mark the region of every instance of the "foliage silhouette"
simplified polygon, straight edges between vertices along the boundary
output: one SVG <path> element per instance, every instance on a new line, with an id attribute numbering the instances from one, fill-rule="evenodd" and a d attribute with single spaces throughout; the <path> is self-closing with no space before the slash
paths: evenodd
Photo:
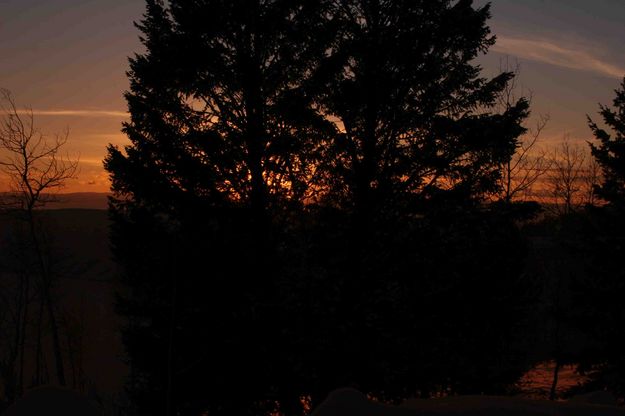
<path id="1" fill-rule="evenodd" d="M 496 103 L 515 74 L 507 71 L 490 80 L 480 76 L 481 68 L 472 62 L 478 54 L 487 50 L 495 41 L 485 23 L 489 16 L 489 7 L 475 9 L 471 1 L 452 2 L 448 1 L 419 2 L 401 1 L 335 1 L 336 16 L 341 28 L 332 44 L 333 55 L 322 65 L 325 87 L 319 101 L 324 112 L 338 124 L 341 134 L 332 137 L 324 149 L 329 200 L 363 215 L 372 211 L 394 211 L 404 206 L 413 211 L 415 205 L 440 193 L 456 194 L 465 199 L 482 197 L 495 190 L 501 173 L 500 163 L 508 160 L 514 152 L 520 135 L 526 131 L 520 124 L 528 115 L 528 102 L 524 98 L 512 103 L 500 113 L 496 113 Z"/>
<path id="2" fill-rule="evenodd" d="M 596 388 L 607 388 L 621 398 L 625 398 L 625 333 L 623 332 L 625 311 L 622 300 L 625 295 L 625 271 L 620 261 L 625 240 L 625 224 L 623 220 L 625 188 L 625 171 L 623 171 L 625 150 L 625 80 L 615 92 L 614 107 L 602 106 L 600 113 L 607 128 L 601 128 L 589 118 L 589 125 L 599 143 L 590 143 L 593 156 L 602 169 L 603 181 L 596 189 L 597 196 L 607 202 L 607 205 L 589 211 L 573 228 L 577 243 L 575 246 L 586 259 L 585 276 L 577 284 L 577 300 L 580 312 L 579 322 L 581 327 L 593 343 L 584 353 L 581 360 L 581 369 L 589 373 L 592 380 L 591 385 Z"/>
<path id="3" fill-rule="evenodd" d="M 197 414 L 302 413 L 301 396 L 315 406 L 334 388 L 352 384 L 391 402 L 416 393 L 504 392 L 527 366 L 519 338 L 528 292 L 521 275 L 525 244 L 515 227 L 513 210 L 486 201 L 497 191 L 502 167 L 514 152 L 530 109 L 524 98 L 497 113 L 496 103 L 514 74 L 504 73 L 491 80 L 480 77 L 480 68 L 471 61 L 495 42 L 487 26 L 489 7 L 475 8 L 471 1 L 247 0 L 149 1 L 140 28 L 146 51 L 130 60 L 128 103 L 132 120 L 123 126 L 132 143 L 122 150 L 111 146 L 104 165 L 111 175 L 115 196 L 111 199 L 112 239 L 126 289 L 119 295 L 118 310 L 128 321 L 123 334 L 131 371 L 128 387 L 139 414 Z"/>
<path id="4" fill-rule="evenodd" d="M 474 9 L 471 2 L 425 2 L 351 1 L 333 2 L 334 19 L 341 23 L 329 53 L 315 79 L 321 84 L 317 101 L 322 112 L 335 123 L 339 132 L 324 142 L 318 186 L 324 191 L 315 202 L 324 210 L 339 210 L 328 233 L 339 241 L 327 240 L 324 234 L 316 244 L 323 251 L 311 257 L 333 271 L 321 285 L 336 294 L 335 304 L 323 306 L 332 311 L 327 324 L 339 328 L 339 333 L 319 337 L 332 349 L 316 356 L 328 362 L 338 351 L 343 368 L 326 368 L 324 386 L 359 384 L 375 394 L 395 399 L 418 390 L 468 389 L 471 383 L 457 374 L 452 382 L 438 378 L 447 372 L 439 365 L 451 358 L 436 360 L 430 377 L 416 377 L 427 366 L 428 354 L 442 351 L 447 335 L 438 331 L 428 334 L 425 328 L 442 324 L 446 319 L 435 319 L 435 293 L 446 293 L 436 302 L 446 302 L 461 292 L 464 283 L 458 275 L 470 276 L 471 265 L 461 262 L 480 258 L 489 238 L 502 243 L 498 248 L 516 244 L 514 227 L 506 226 L 506 214 L 493 207 L 482 213 L 484 199 L 497 191 L 502 166 L 514 153 L 528 113 L 528 100 L 520 99 L 497 114 L 496 105 L 514 74 L 506 72 L 491 80 L 480 77 L 480 68 L 471 61 L 494 42 L 486 25 L 489 7 Z M 506 274 L 511 255 L 503 255 L 499 264 L 473 271 L 483 280 L 474 284 L 480 287 L 499 273 Z M 495 283 L 492 293 L 482 292 L 484 305 L 506 292 Z M 517 271 L 507 274 L 503 280 L 512 289 Z M 388 330 L 392 325 L 401 326 L 411 336 Z M 500 235 L 490 234 L 497 223 L 506 231 Z M 458 353 L 459 362 L 467 351 L 445 351 L 451 355 Z M 344 346 L 328 343 L 326 339 L 343 340 Z M 448 260 L 446 268 L 444 257 L 454 252 L 461 254 Z M 483 338 L 482 353 L 487 356 L 488 342 Z M 490 381 L 472 384 L 477 391 Z M 423 354 L 423 362 L 413 358 L 417 351 Z M 523 249 L 516 248 L 511 251 L 522 258 Z M 509 313 L 520 304 L 509 302 Z M 311 264 L 297 269 L 317 270 Z M 467 294 L 466 301 L 480 302 Z M 449 292 L 435 286 L 449 286 Z M 420 303 L 430 306 L 421 310 Z"/>
<path id="5" fill-rule="evenodd" d="M 595 138 L 599 140 L 599 145 L 591 144 L 592 153 L 602 168 L 604 178 L 604 182 L 597 190 L 598 196 L 609 202 L 622 207 L 625 196 L 625 118 L 625 79 L 619 89 L 615 91 L 616 96 L 613 102 L 614 109 L 602 105 L 600 113 L 606 126 L 612 130 L 613 134 L 599 126 L 589 118 L 589 124 Z"/>
<path id="6" fill-rule="evenodd" d="M 625 240 L 625 224 L 623 220 L 623 189 L 625 182 L 621 165 L 625 154 L 623 144 L 625 104 L 625 84 L 617 91 L 613 109 L 602 105 L 599 111 L 607 128 L 602 128 L 589 117 L 588 122 L 597 142 L 589 143 L 595 164 L 586 164 L 585 170 L 580 172 L 563 172 L 578 169 L 575 165 L 582 166 L 582 152 L 578 149 L 562 148 L 567 152 L 559 160 L 568 166 L 559 165 L 561 187 L 565 192 L 555 196 L 568 195 L 567 202 L 559 217 L 554 219 L 549 232 L 563 252 L 559 254 L 560 261 L 566 261 L 566 265 L 559 268 L 557 277 L 566 284 L 566 290 L 561 291 L 560 296 L 566 304 L 562 307 L 557 320 L 564 329 L 564 336 L 577 338 L 563 346 L 562 361 L 579 363 L 579 371 L 587 375 L 591 381 L 580 387 L 581 391 L 608 390 L 620 398 L 625 398 L 625 334 L 622 329 L 625 324 L 622 299 L 625 294 L 625 274 L 620 260 Z M 574 196 L 575 189 L 590 185 L 594 187 L 597 197 L 606 203 L 593 207 L 595 192 L 590 191 L 582 198 Z M 587 202 L 585 209 L 578 209 L 582 202 Z M 596 164 L 601 168 L 602 175 L 598 174 Z"/>
<path id="7" fill-rule="evenodd" d="M 623 322 L 622 318 L 623 308 L 621 300 L 624 288 L 622 267 L 617 261 L 623 242 L 623 224 L 621 218 L 610 207 L 590 207 L 585 210 L 566 214 L 555 220 L 550 232 L 563 252 L 559 254 L 560 262 L 567 262 L 555 273 L 564 286 L 560 291 L 559 296 L 562 304 L 557 319 L 562 337 L 568 341 L 561 345 L 561 358 L 563 363 L 579 363 L 578 371 L 589 377 L 589 382 L 582 386 L 580 391 L 608 390 L 620 398 L 624 397 L 622 372 L 623 364 L 623 348 L 625 340 L 622 329 Z"/>
<path id="8" fill-rule="evenodd" d="M 133 143 L 125 157 L 115 148 L 110 149 L 109 164 L 119 164 L 113 189 L 148 199 L 155 193 L 159 201 L 198 197 L 217 207 L 228 203 L 248 205 L 258 215 L 277 202 L 301 203 L 309 191 L 307 179 L 316 138 L 332 134 L 331 125 L 310 108 L 306 85 L 308 76 L 325 49 L 321 17 L 324 1 L 223 2 L 208 1 L 170 2 L 167 8 L 159 1 L 149 1 L 144 21 L 137 26 L 143 33 L 148 52 L 131 59 L 131 91 L 126 95 L 133 120 L 123 128 Z M 122 180 L 122 171 L 145 178 L 140 185 L 138 179 Z"/>
<path id="9" fill-rule="evenodd" d="M 273 261 L 276 245 L 273 239 L 271 221 L 284 207 L 301 205 L 309 190 L 307 181 L 317 136 L 332 134 L 332 126 L 311 108 L 306 90 L 309 73 L 324 52 L 323 34 L 332 32 L 321 29 L 324 1 L 224 2 L 220 1 L 172 2 L 148 1 L 145 18 L 139 26 L 148 52 L 131 59 L 131 90 L 127 95 L 132 120 L 124 128 L 133 144 L 122 151 L 111 147 L 105 166 L 113 175 L 113 189 L 120 198 L 111 204 L 117 225 L 112 234 L 120 260 L 127 266 L 127 281 L 134 292 L 120 301 L 121 312 L 132 318 L 125 338 L 135 376 L 134 392 L 166 392 L 168 406 L 175 402 L 199 411 L 208 404 L 214 413 L 265 401 L 274 395 L 270 369 L 263 368 L 279 359 L 279 329 L 269 319 L 276 314 L 272 299 L 273 279 L 280 274 Z M 163 407 L 148 394 L 145 400 L 136 399 L 144 411 Z M 202 272 L 197 272 L 200 257 L 209 261 Z M 201 385 L 208 368 L 213 376 Z M 151 344 L 151 355 L 141 351 Z M 194 404 L 201 397 L 206 401 Z"/>

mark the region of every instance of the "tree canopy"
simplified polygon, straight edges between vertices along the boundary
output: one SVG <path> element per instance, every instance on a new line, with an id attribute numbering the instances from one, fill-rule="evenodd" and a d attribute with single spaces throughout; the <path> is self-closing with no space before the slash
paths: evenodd
<path id="1" fill-rule="evenodd" d="M 580 358 L 581 368 L 590 375 L 592 386 L 608 389 L 620 397 L 625 397 L 625 334 L 623 330 L 625 313 L 622 300 L 625 295 L 625 270 L 620 260 L 625 242 L 625 223 L 622 218 L 625 207 L 625 79 L 616 91 L 612 106 L 600 105 L 600 112 L 604 126 L 600 126 L 589 117 L 588 122 L 597 142 L 590 142 L 592 154 L 602 170 L 602 183 L 596 187 L 596 194 L 608 204 L 590 210 L 570 226 L 575 232 L 568 231 L 577 240 L 568 245 L 575 254 L 585 259 L 585 274 L 576 285 L 576 307 L 579 311 L 578 322 L 586 336 L 592 341 Z"/>
<path id="2" fill-rule="evenodd" d="M 505 72 L 492 79 L 482 78 L 480 67 L 472 61 L 496 41 L 485 24 L 490 15 L 489 7 L 474 8 L 472 1 L 337 1 L 335 5 L 340 28 L 332 43 L 333 56 L 326 63 L 331 74 L 319 99 L 323 113 L 336 123 L 341 134 L 331 137 L 325 151 L 327 186 L 330 195 L 357 210 L 394 209 L 410 200 L 412 204 L 442 192 L 462 194 L 462 198 L 477 200 L 495 189 L 500 170 L 497 164 L 510 158 L 518 143 L 518 137 L 526 130 L 520 125 L 528 115 L 528 102 L 522 98 L 500 113 L 496 112 L 495 103 L 514 74 Z"/>
<path id="3" fill-rule="evenodd" d="M 602 168 L 604 180 L 597 190 L 598 196 L 622 208 L 625 201 L 625 79 L 620 88 L 615 91 L 616 96 L 613 102 L 613 108 L 602 104 L 600 113 L 607 128 L 602 128 L 589 118 L 589 124 L 595 138 L 600 141 L 598 145 L 591 143 L 592 154 Z"/>
<path id="4" fill-rule="evenodd" d="M 278 203 L 301 203 L 307 196 L 316 139 L 332 133 L 330 125 L 312 109 L 306 87 L 308 78 L 324 52 L 324 1 L 172 1 L 166 6 L 160 1 L 150 0 L 144 20 L 139 25 L 147 52 L 131 59 L 131 90 L 126 94 L 132 119 L 124 128 L 133 144 L 124 155 L 112 147 L 107 164 L 115 171 L 113 187 L 118 192 L 131 194 L 134 198 L 155 201 L 177 201 L 183 198 L 199 198 L 214 206 L 244 204 L 259 213 Z"/>
<path id="5" fill-rule="evenodd" d="M 524 365 L 511 346 L 524 298 L 516 266 L 525 249 L 511 218 L 485 202 L 487 195 L 497 192 L 502 167 L 514 152 L 530 109 L 524 98 L 499 111 L 496 104 L 513 73 L 485 79 L 474 59 L 495 43 L 487 25 L 489 6 L 475 7 L 472 1 L 302 0 L 148 0 L 145 16 L 138 25 L 146 51 L 130 59 L 130 89 L 126 95 L 132 119 L 123 128 L 132 143 L 123 149 L 110 146 L 105 166 L 112 178 L 113 243 L 127 289 L 119 295 L 119 312 L 128 319 L 123 337 L 133 373 L 128 387 L 140 412 L 150 414 L 165 405 L 170 414 L 273 412 L 301 414 L 301 396 L 315 404 L 336 387 L 353 383 L 391 401 L 416 392 L 502 392 Z M 462 369 L 457 365 L 469 356 L 474 366 Z M 511 365 L 493 367 L 490 357 Z M 463 317 L 451 312 L 461 304 Z"/>

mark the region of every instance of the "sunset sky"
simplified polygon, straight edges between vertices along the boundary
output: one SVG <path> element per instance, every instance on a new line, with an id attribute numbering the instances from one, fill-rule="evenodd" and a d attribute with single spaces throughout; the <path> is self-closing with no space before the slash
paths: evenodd
<path id="1" fill-rule="evenodd" d="M 141 18 L 144 7 L 144 0 L 0 0 L 0 87 L 10 89 L 20 105 L 33 107 L 38 127 L 45 133 L 55 133 L 69 126 L 70 136 L 67 148 L 70 154 L 80 154 L 81 166 L 79 179 L 68 184 L 67 192 L 107 192 L 109 183 L 101 164 L 107 143 L 124 144 L 125 138 L 119 131 L 125 116 L 126 105 L 122 95 L 127 88 L 127 57 L 142 49 L 133 22 Z M 495 75 L 505 57 L 519 61 L 521 68 L 520 84 L 524 91 L 533 93 L 533 115 L 550 114 L 551 121 L 544 135 L 544 143 L 557 143 L 567 134 L 573 140 L 583 141 L 591 138 L 585 119 L 586 114 L 596 117 L 599 103 L 609 104 L 625 72 L 625 52 L 622 41 L 625 37 L 625 0 L 494 0 L 490 25 L 499 40 L 488 56 L 480 58 L 485 75 Z"/>

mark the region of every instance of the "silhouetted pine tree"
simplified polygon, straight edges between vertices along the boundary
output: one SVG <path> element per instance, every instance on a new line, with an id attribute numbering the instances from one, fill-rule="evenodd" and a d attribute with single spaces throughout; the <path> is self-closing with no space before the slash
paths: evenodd
<path id="1" fill-rule="evenodd" d="M 496 112 L 495 103 L 514 74 L 504 73 L 492 79 L 481 78 L 481 69 L 473 60 L 496 42 L 485 22 L 490 17 L 489 6 L 475 8 L 472 1 L 411 1 L 354 0 L 334 2 L 341 30 L 332 45 L 332 56 L 324 66 L 329 72 L 325 93 L 320 101 L 322 108 L 341 130 L 341 134 L 333 137 L 326 149 L 328 199 L 364 214 L 371 211 L 394 211 L 401 207 L 413 212 L 418 209 L 414 204 L 441 193 L 458 194 L 460 198 L 477 199 L 494 190 L 500 171 L 497 164 L 510 158 L 515 151 L 518 137 L 526 130 L 520 125 L 528 115 L 528 102 L 522 98 L 501 113 Z"/>
<path id="2" fill-rule="evenodd" d="M 133 143 L 124 157 L 115 147 L 110 149 L 110 163 L 140 167 L 148 179 L 146 184 L 136 179 L 121 178 L 122 168 L 115 170 L 115 190 L 147 198 L 154 188 L 159 188 L 157 201 L 178 200 L 178 194 L 190 195 L 218 205 L 228 202 L 251 207 L 257 216 L 279 201 L 301 202 L 306 196 L 315 139 L 322 133 L 327 137 L 331 125 L 311 110 L 305 88 L 307 79 L 325 50 L 324 35 L 327 31 L 320 25 L 323 1 L 222 1 L 167 2 L 167 8 L 159 0 L 149 0 L 145 20 L 139 25 L 147 52 L 131 59 L 131 90 L 126 96 L 133 119 L 124 128 Z"/>
<path id="3" fill-rule="evenodd" d="M 592 153 L 595 158 L 602 168 L 603 182 L 597 189 L 598 196 L 622 209 L 625 202 L 625 79 L 619 89 L 615 91 L 616 96 L 613 102 L 614 108 L 602 105 L 600 113 L 605 124 L 612 132 L 600 127 L 589 118 L 589 125 L 596 139 L 600 141 L 600 145 L 590 144 Z"/>
<path id="4" fill-rule="evenodd" d="M 120 295 L 119 310 L 127 318 L 124 339 L 132 372 L 129 387 L 141 415 L 165 410 L 170 414 L 236 414 L 275 411 L 277 401 L 285 414 L 297 414 L 299 395 L 311 395 L 315 404 L 330 390 L 350 383 L 389 399 L 447 389 L 456 392 L 501 392 L 519 372 L 510 333 L 518 332 L 523 296 L 519 275 L 523 245 L 510 218 L 482 202 L 495 189 L 501 164 L 513 154 L 529 105 L 524 99 L 497 114 L 494 104 L 513 74 L 505 73 L 491 80 L 483 78 L 473 59 L 495 42 L 486 25 L 489 7 L 475 8 L 471 1 L 249 0 L 147 0 L 147 11 L 140 25 L 146 52 L 131 58 L 130 90 L 126 95 L 132 119 L 123 128 L 132 143 L 122 150 L 111 146 L 105 164 L 111 175 L 115 197 L 111 200 L 112 236 L 118 261 L 123 265 L 126 288 Z"/>
<path id="5" fill-rule="evenodd" d="M 141 414 L 162 413 L 164 407 L 168 414 L 243 413 L 255 406 L 269 411 L 289 378 L 275 376 L 280 360 L 280 328 L 275 282 L 281 267 L 276 262 L 272 222 L 282 213 L 301 205 L 310 192 L 309 181 L 319 135 L 330 136 L 334 127 L 312 109 L 307 91 L 308 79 L 325 50 L 324 38 L 332 33 L 322 27 L 325 2 L 316 0 L 228 0 L 172 1 L 148 0 L 144 19 L 138 24 L 146 51 L 130 59 L 130 90 L 126 95 L 132 120 L 123 126 L 131 142 L 124 150 L 111 146 L 105 164 L 112 177 L 113 242 L 118 260 L 124 265 L 124 281 L 128 289 L 120 295 L 119 310 L 129 321 L 123 335 L 133 376 L 129 386 Z"/>
<path id="6" fill-rule="evenodd" d="M 498 113 L 495 104 L 514 74 L 504 73 L 492 79 L 483 78 L 473 60 L 495 42 L 486 24 L 489 7 L 475 8 L 472 1 L 417 1 L 347 0 L 333 2 L 333 18 L 339 29 L 316 76 L 319 109 L 337 125 L 338 134 L 325 139 L 319 169 L 316 223 L 308 237 L 315 254 L 296 269 L 312 271 L 298 289 L 303 293 L 295 298 L 300 303 L 307 292 L 317 294 L 303 310 L 311 311 L 308 337 L 303 333 L 301 343 L 316 352 L 302 365 L 302 377 L 313 373 L 314 396 L 324 396 L 324 389 L 351 384 L 389 399 L 448 388 L 456 392 L 500 392 L 519 375 L 519 354 L 515 354 L 512 334 L 521 323 L 524 289 L 520 279 L 524 246 L 510 217 L 484 204 L 484 197 L 496 191 L 501 165 L 513 155 L 528 112 L 528 102 L 522 99 Z"/>
<path id="7" fill-rule="evenodd" d="M 581 358 L 582 368 L 590 373 L 592 381 L 589 388 L 596 389 L 607 388 L 622 398 L 625 398 L 625 326 L 625 309 L 623 301 L 625 294 L 625 269 L 621 260 L 625 244 L 625 221 L 623 217 L 625 210 L 625 80 L 616 92 L 612 108 L 602 105 L 600 113 L 606 128 L 601 127 L 589 118 L 589 125 L 599 144 L 590 144 L 593 155 L 602 168 L 603 180 L 596 190 L 599 197 L 606 201 L 608 205 L 588 210 L 574 225 L 576 255 L 585 259 L 585 275 L 576 282 L 577 296 L 578 323 L 591 342 Z"/>

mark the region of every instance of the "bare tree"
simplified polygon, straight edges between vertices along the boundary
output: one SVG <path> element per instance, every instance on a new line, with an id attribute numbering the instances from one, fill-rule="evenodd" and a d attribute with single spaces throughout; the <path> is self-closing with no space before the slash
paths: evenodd
<path id="1" fill-rule="evenodd" d="M 534 128 L 530 129 L 519 144 L 515 153 L 511 159 L 504 165 L 502 170 L 500 199 L 508 203 L 520 199 L 527 199 L 538 182 L 548 171 L 551 163 L 546 152 L 538 148 L 539 139 L 550 118 L 543 115 L 537 120 Z"/>
<path id="2" fill-rule="evenodd" d="M 78 165 L 78 161 L 65 156 L 61 152 L 68 139 L 69 134 L 68 130 L 52 137 L 45 136 L 35 127 L 33 111 L 29 109 L 18 109 L 10 92 L 2 89 L 0 95 L 0 168 L 9 182 L 10 190 L 7 205 L 18 209 L 24 216 L 36 261 L 38 272 L 40 297 L 38 322 L 37 363 L 39 368 L 40 357 L 42 324 L 45 311 L 50 326 L 57 378 L 60 385 L 66 384 L 57 313 L 52 297 L 52 289 L 53 281 L 50 264 L 42 239 L 41 229 L 36 217 L 35 209 L 49 202 L 54 192 L 63 187 L 67 181 L 76 177 Z M 23 285 L 30 286 L 30 281 L 26 280 Z"/>
<path id="3" fill-rule="evenodd" d="M 29 212 L 38 207 L 50 201 L 51 193 L 63 187 L 67 181 L 76 177 L 78 165 L 78 160 L 72 160 L 60 152 L 70 136 L 68 130 L 51 138 L 45 136 L 35 128 L 33 113 L 31 109 L 18 110 L 10 91 L 0 89 L 0 111 L 3 115 L 0 126 L 0 150 L 2 154 L 0 165 L 10 182 L 11 190 L 16 201 L 21 207 Z"/>
<path id="4" fill-rule="evenodd" d="M 550 161 L 545 151 L 539 148 L 540 138 L 550 119 L 549 115 L 541 115 L 536 119 L 534 127 L 530 128 L 519 143 L 515 153 L 502 167 L 502 175 L 500 181 L 501 192 L 496 198 L 509 203 L 515 200 L 526 199 L 531 193 L 534 186 L 549 168 Z M 518 99 L 518 91 L 521 87 L 517 84 L 521 70 L 519 62 L 511 63 L 507 58 L 500 63 L 500 72 L 512 72 L 516 74 L 507 85 L 498 98 L 498 105 L 502 111 L 510 108 Z M 521 96 L 528 96 L 530 101 L 532 96 L 531 92 L 525 95 L 522 90 Z"/>
<path id="5" fill-rule="evenodd" d="M 598 204 L 598 199 L 595 191 L 597 186 L 602 182 L 602 170 L 601 166 L 594 157 L 591 156 L 586 158 L 588 160 L 586 161 L 583 173 L 584 203 L 590 206 Z"/>
<path id="6" fill-rule="evenodd" d="M 579 145 L 571 143 L 567 136 L 562 143 L 551 152 L 551 159 L 549 172 L 546 178 L 546 192 L 549 204 L 548 204 L 556 214 L 570 214 L 585 204 L 586 200 L 585 195 L 585 171 L 588 156 L 588 152 Z"/>

